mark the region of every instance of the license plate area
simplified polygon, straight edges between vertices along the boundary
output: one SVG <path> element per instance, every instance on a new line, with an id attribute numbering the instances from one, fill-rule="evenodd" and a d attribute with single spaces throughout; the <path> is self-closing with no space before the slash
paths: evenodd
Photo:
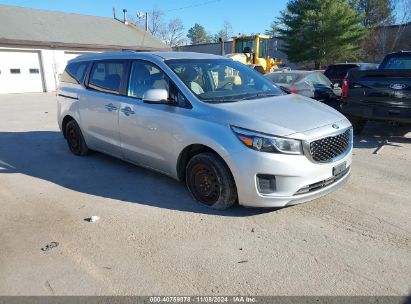
<path id="1" fill-rule="evenodd" d="M 342 173 L 347 167 L 345 160 L 344 162 L 334 167 L 333 168 L 332 172 L 334 177 L 335 176 L 336 176 Z"/>

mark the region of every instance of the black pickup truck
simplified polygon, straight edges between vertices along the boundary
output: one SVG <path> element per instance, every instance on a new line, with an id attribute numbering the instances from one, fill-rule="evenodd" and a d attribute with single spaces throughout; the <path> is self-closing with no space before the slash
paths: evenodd
<path id="1" fill-rule="evenodd" d="M 405 52 L 397 52 L 386 55 L 378 69 L 361 71 L 357 70 L 352 70 L 348 72 L 346 77 L 343 82 L 341 98 L 341 112 L 349 118 L 353 125 L 355 134 L 360 134 L 368 120 L 382 120 L 403 123 L 411 123 L 411 51 Z"/>

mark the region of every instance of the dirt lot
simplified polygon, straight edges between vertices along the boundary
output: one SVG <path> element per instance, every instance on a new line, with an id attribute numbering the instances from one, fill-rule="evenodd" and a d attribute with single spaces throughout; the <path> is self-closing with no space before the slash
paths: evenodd
<path id="1" fill-rule="evenodd" d="M 122 294 L 145 295 L 347 295 L 408 295 L 411 291 L 411 146 L 411 128 L 392 127 L 385 124 L 369 123 L 363 136 L 356 138 L 352 177 L 342 189 L 328 196 L 305 204 L 277 210 L 235 208 L 225 212 L 214 212 L 193 202 L 183 185 L 171 179 L 98 153 L 85 158 L 74 157 L 69 151 L 56 123 L 56 103 L 53 94 L 26 94 L 22 95 L 0 95 L 0 295 L 103 295 Z M 102 218 L 93 224 L 83 219 L 96 214 Z M 40 250 L 51 242 L 58 242 L 58 246 L 46 251 Z M 374 152 L 387 140 L 389 141 L 379 153 Z"/>

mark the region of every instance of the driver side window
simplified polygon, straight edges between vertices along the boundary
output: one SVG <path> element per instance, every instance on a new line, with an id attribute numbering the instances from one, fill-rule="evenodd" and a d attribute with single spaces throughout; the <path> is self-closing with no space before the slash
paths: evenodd
<path id="1" fill-rule="evenodd" d="M 138 61 L 134 61 L 132 64 L 128 88 L 128 96 L 134 97 L 142 100 L 143 95 L 147 90 L 154 89 L 164 89 L 169 93 L 169 80 L 167 76 L 157 67 L 155 65 L 148 62 Z"/>
<path id="2" fill-rule="evenodd" d="M 186 108 L 190 108 L 191 105 L 180 91 L 172 81 L 168 77 L 164 72 L 155 65 L 151 63 L 143 61 L 133 61 L 131 68 L 127 95 L 134 98 L 141 99 L 146 91 L 152 89 L 165 89 L 168 93 L 168 99 L 172 102 L 177 106 Z"/>

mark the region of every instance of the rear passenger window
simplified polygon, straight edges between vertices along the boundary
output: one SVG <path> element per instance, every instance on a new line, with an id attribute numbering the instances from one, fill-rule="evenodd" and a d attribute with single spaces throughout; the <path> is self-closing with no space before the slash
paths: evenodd
<path id="1" fill-rule="evenodd" d="M 88 87 L 92 89 L 108 93 L 119 94 L 121 81 L 125 70 L 126 64 L 125 62 L 113 61 L 102 61 L 94 63 L 90 73 Z"/>
<path id="2" fill-rule="evenodd" d="M 60 81 L 68 83 L 79 84 L 83 82 L 86 72 L 88 66 L 88 62 L 75 62 L 77 63 L 72 63 L 68 64 L 66 68 L 61 77 Z"/>

